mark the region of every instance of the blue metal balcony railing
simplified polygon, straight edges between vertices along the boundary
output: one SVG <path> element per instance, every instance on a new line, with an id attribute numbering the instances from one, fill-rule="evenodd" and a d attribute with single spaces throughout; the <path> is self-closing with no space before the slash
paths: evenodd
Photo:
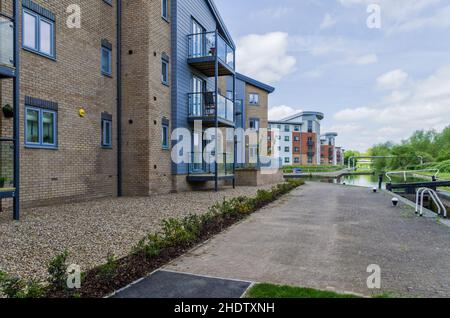
<path id="1" fill-rule="evenodd" d="M 216 166 L 214 161 L 215 157 L 214 153 L 205 154 L 201 152 L 191 152 L 190 155 L 190 160 L 188 172 L 189 175 L 215 175 L 216 171 Z M 231 151 L 230 153 L 222 153 L 218 154 L 217 170 L 219 176 L 228 176 L 234 174 L 234 166 L 233 161 L 234 155 Z"/>
<path id="2" fill-rule="evenodd" d="M 310 140 L 308 140 L 307 143 L 308 146 L 314 146 L 314 141 Z"/>
<path id="3" fill-rule="evenodd" d="M 233 48 L 228 44 L 222 36 L 215 31 L 211 32 L 200 33 L 188 35 L 189 49 L 188 58 L 200 58 L 212 56 L 217 56 L 221 62 L 227 65 L 234 70 L 235 68 L 235 52 Z M 217 35 L 217 49 L 216 46 L 216 33 Z"/>
<path id="4" fill-rule="evenodd" d="M 219 119 L 224 119 L 230 122 L 234 123 L 234 102 L 231 100 L 217 93 L 218 98 L 216 103 L 215 93 L 211 92 L 205 92 L 203 93 L 192 93 L 188 94 L 189 98 L 189 118 L 215 118 L 217 110 L 217 115 Z"/>
<path id="5" fill-rule="evenodd" d="M 13 191 L 14 183 L 14 143 L 12 139 L 0 138 L 0 191 Z"/>
<path id="6" fill-rule="evenodd" d="M 14 24 L 13 20 L 5 15 L 0 14 L 0 44 L 1 42 L 0 49 L 0 66 L 5 66 L 13 68 L 15 66 L 14 59 Z"/>

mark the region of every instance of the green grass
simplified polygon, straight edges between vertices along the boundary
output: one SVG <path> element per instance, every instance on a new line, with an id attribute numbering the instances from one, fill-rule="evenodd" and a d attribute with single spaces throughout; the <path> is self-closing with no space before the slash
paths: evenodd
<path id="1" fill-rule="evenodd" d="M 260 298 L 258 299 L 267 298 L 324 298 L 362 298 L 356 295 L 346 294 L 341 294 L 329 291 L 325 291 L 308 288 L 304 288 L 287 286 L 283 286 L 268 284 L 256 284 L 247 292 L 246 297 L 249 298 Z"/>

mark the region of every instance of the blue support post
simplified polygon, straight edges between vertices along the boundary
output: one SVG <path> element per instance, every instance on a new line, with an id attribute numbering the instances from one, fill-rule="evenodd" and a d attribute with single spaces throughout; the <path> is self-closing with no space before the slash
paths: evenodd
<path id="1" fill-rule="evenodd" d="M 20 13 L 21 0 L 14 0 L 14 53 L 15 75 L 13 82 L 13 95 L 14 115 L 13 122 L 14 166 L 14 184 L 15 192 L 13 200 L 13 216 L 14 220 L 20 220 L 20 147 L 20 96 L 20 62 L 19 39 L 19 29 L 18 24 Z"/>
<path id="2" fill-rule="evenodd" d="M 215 144 L 215 190 L 217 193 L 218 189 L 218 105 L 219 107 L 218 98 L 218 74 L 219 70 L 218 63 L 218 31 L 216 28 L 215 35 L 215 46 L 216 50 L 215 57 L 215 107 L 215 125 L 216 129 Z"/>

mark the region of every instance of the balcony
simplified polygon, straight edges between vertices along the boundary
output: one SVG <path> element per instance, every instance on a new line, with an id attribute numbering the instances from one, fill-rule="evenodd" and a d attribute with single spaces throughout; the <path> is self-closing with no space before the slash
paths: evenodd
<path id="1" fill-rule="evenodd" d="M 12 139 L 2 138 L 0 140 L 0 198 L 5 198 L 13 196 L 15 191 L 14 184 L 14 143 Z"/>
<path id="2" fill-rule="evenodd" d="M 204 126 L 215 126 L 216 122 L 216 114 L 217 116 L 217 120 L 220 127 L 234 127 L 235 123 L 234 116 L 234 105 L 233 101 L 219 94 L 216 94 L 212 92 L 206 92 L 202 93 L 189 93 L 189 112 L 188 117 L 190 121 L 202 120 Z"/>
<path id="3" fill-rule="evenodd" d="M 209 154 L 209 161 L 205 161 L 205 156 L 208 156 L 201 152 L 194 152 L 190 154 L 190 160 L 187 178 L 189 182 L 199 182 L 214 181 L 216 177 L 216 165 L 214 161 L 214 154 Z M 217 170 L 217 177 L 219 180 L 228 179 L 234 179 L 234 166 L 233 161 L 234 153 L 222 153 L 218 155 Z"/>
<path id="4" fill-rule="evenodd" d="M 212 77 L 216 75 L 215 66 L 216 57 L 218 60 L 218 76 L 234 75 L 235 65 L 235 51 L 216 30 L 213 32 L 208 32 L 188 35 L 189 48 L 188 57 L 188 64 L 195 68 L 207 76 Z"/>
<path id="5" fill-rule="evenodd" d="M 314 146 L 314 141 L 310 140 L 308 140 L 307 143 L 308 146 Z"/>
<path id="6" fill-rule="evenodd" d="M 0 13 L 0 69 L 0 78 L 10 78 L 15 76 L 14 49 L 14 24 L 13 20 L 9 17 Z"/>
<path id="7" fill-rule="evenodd" d="M 314 157 L 315 156 L 315 152 L 308 151 L 307 154 L 308 157 Z"/>

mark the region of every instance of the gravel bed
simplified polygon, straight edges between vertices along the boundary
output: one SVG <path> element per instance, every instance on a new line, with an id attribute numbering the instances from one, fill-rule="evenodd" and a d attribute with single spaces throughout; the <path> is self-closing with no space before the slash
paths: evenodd
<path id="1" fill-rule="evenodd" d="M 201 191 L 133 198 L 108 198 L 85 202 L 27 209 L 22 210 L 20 222 L 11 221 L 11 213 L 6 211 L 0 214 L 0 269 L 10 274 L 28 278 L 45 279 L 47 273 L 46 269 L 49 260 L 66 249 L 70 252 L 70 262 L 81 266 L 82 272 L 105 262 L 109 252 L 119 257 L 129 254 L 133 246 L 147 234 L 158 230 L 163 219 L 171 217 L 178 217 L 187 215 L 191 213 L 200 214 L 205 213 L 208 207 L 225 198 L 240 196 L 254 196 L 258 189 L 267 188 L 272 186 L 262 187 L 251 187 L 225 188 L 216 193 L 212 191 Z"/>

